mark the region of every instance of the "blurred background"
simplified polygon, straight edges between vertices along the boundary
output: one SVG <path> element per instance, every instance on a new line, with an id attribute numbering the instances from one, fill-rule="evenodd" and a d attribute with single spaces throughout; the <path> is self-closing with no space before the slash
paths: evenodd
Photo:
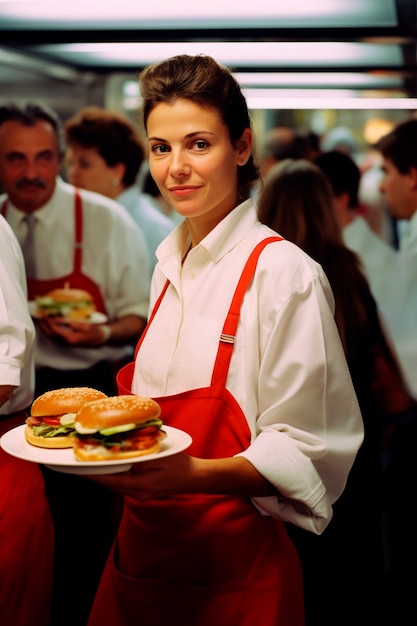
<path id="1" fill-rule="evenodd" d="M 268 129 L 275 126 L 292 126 L 323 140 L 335 128 L 348 135 L 352 149 L 358 158 L 397 121 L 417 114 L 417 51 L 416 0 L 402 0 L 263 0 L 245 3 L 240 0 L 213 0 L 201 6 L 193 0 L 182 0 L 178 3 L 161 0 L 146 3 L 135 0 L 96 3 L 76 0 L 66 3 L 37 0 L 0 0 L 0 101 L 42 99 L 54 108 L 64 120 L 86 105 L 95 104 L 122 112 L 136 121 L 140 97 L 137 80 L 138 72 L 148 64 L 179 53 L 208 53 L 231 68 L 244 89 L 251 112 L 257 140 L 261 145 Z"/>

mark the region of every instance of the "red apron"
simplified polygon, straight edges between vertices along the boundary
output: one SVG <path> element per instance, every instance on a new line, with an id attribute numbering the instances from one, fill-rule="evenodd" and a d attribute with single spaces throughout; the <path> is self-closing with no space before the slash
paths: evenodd
<path id="1" fill-rule="evenodd" d="M 115 544 L 106 566 L 89 621 L 89 626 L 303 626 L 304 618 L 301 572 L 298 557 L 282 522 L 260 514 L 249 499 L 220 495 L 194 494 L 142 502 L 126 497 L 123 517 Z M 246 449 L 250 442 L 250 432 L 241 408 L 225 386 L 242 299 L 253 275 L 260 252 L 266 244 L 279 238 L 274 237 L 261 242 L 251 255 L 237 287 L 223 330 L 210 386 L 156 399 L 161 404 L 164 423 L 188 431 L 194 440 L 187 453 L 203 458 L 230 457 Z M 130 393 L 134 364 L 130 363 L 118 375 L 119 393 Z M 168 280 L 148 321 L 148 328 L 168 286 Z M 145 334 L 138 343 L 138 350 Z"/>
<path id="2" fill-rule="evenodd" d="M 27 282 L 28 288 L 28 296 L 29 300 L 33 300 L 38 296 L 42 296 L 54 289 L 63 287 L 67 284 L 71 288 L 83 289 L 91 294 L 97 310 L 103 313 L 106 313 L 104 302 L 98 286 L 94 281 L 82 272 L 83 227 L 83 216 L 81 196 L 76 188 L 74 201 L 75 223 L 75 240 L 74 245 L 73 268 L 72 272 L 64 276 L 43 280 L 29 278 Z M 7 203 L 6 201 L 1 208 L 1 212 L 5 217 Z"/>
<path id="3" fill-rule="evenodd" d="M 50 622 L 53 572 L 54 529 L 40 467 L 36 464 L 13 457 L 0 449 L 0 620 L 3 625 L 24 626 L 31 624 L 38 626 L 48 626 Z M 23 412 L 7 419 L 0 417 L 0 435 L 24 423 L 27 415 Z"/>

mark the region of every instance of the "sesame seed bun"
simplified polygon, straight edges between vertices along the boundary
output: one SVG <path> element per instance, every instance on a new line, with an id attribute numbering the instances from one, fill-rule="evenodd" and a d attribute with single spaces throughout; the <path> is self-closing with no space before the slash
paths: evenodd
<path id="1" fill-rule="evenodd" d="M 73 412 L 78 412 L 85 403 L 92 401 L 96 401 L 107 397 L 103 392 L 89 387 L 76 387 L 72 388 L 65 388 L 49 391 L 39 396 L 33 403 L 31 407 L 31 415 L 35 417 L 63 415 L 63 414 Z"/>
<path id="2" fill-rule="evenodd" d="M 47 293 L 47 297 L 50 297 L 57 302 L 76 302 L 74 301 L 92 302 L 93 301 L 92 297 L 90 293 L 82 289 L 65 287 L 61 288 L 57 288 L 52 290 Z"/>
<path id="3" fill-rule="evenodd" d="M 104 428 L 123 425 L 129 423 L 134 423 L 139 424 L 160 416 L 161 410 L 159 404 L 150 398 L 136 395 L 121 395 L 88 402 L 80 409 L 76 417 L 76 421 L 84 428 L 94 428 L 98 430 Z"/>

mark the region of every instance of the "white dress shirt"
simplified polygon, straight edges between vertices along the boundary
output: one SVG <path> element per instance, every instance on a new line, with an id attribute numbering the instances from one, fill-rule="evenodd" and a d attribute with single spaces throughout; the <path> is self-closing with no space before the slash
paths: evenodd
<path id="1" fill-rule="evenodd" d="M 29 313 L 27 302 L 26 279 L 22 252 L 19 244 L 12 230 L 4 218 L 0 215 L 0 384 L 17 386 L 11 398 L 0 407 L 0 415 L 7 415 L 27 408 L 33 400 L 34 388 L 34 353 L 35 329 Z"/>
<path id="2" fill-rule="evenodd" d="M 417 211 L 406 227 L 402 227 L 402 236 L 399 250 L 394 249 L 375 234 L 363 218 L 358 217 L 342 230 L 345 244 L 359 256 L 388 334 L 395 348 L 406 381 L 412 394 L 417 398 Z"/>
<path id="3" fill-rule="evenodd" d="M 99 286 L 110 322 L 128 314 L 146 317 L 149 304 L 149 264 L 146 243 L 143 234 L 124 208 L 114 201 L 96 193 L 80 190 L 83 208 L 83 258 L 82 271 Z M 38 220 L 35 233 L 37 276 L 38 280 L 63 276 L 73 271 L 74 227 L 74 187 L 58 178 L 54 193 L 49 202 L 35 213 Z M 97 347 L 63 347 L 39 331 L 37 335 L 35 359 L 37 367 L 47 366 L 58 369 L 82 369 L 87 368 L 102 360 L 117 360 L 124 357 L 129 349 L 122 346 L 104 345 Z M 8 202 L 6 217 L 21 244 L 25 235 L 25 225 L 22 221 L 25 214 Z"/>
<path id="4" fill-rule="evenodd" d="M 172 231 L 175 226 L 174 222 L 160 212 L 155 206 L 151 197 L 141 192 L 136 186 L 132 186 L 119 195 L 116 199 L 128 212 L 141 229 L 145 237 L 148 248 L 149 254 L 150 274 L 152 274 L 156 261 L 155 251 L 161 241 Z"/>
<path id="5" fill-rule="evenodd" d="M 239 403 L 246 417 L 252 436 L 251 446 L 242 453 L 279 491 L 284 497 L 255 498 L 254 502 L 261 512 L 297 524 L 317 533 L 322 532 L 331 518 L 331 505 L 343 490 L 347 476 L 363 437 L 362 419 L 333 316 L 334 300 L 329 284 L 320 266 L 291 242 L 281 241 L 267 246 L 260 256 L 255 276 L 244 299 L 226 386 Z M 251 199 L 233 210 L 199 245 L 190 251 L 182 267 L 181 258 L 188 246 L 186 224 L 181 225 L 158 247 L 158 260 L 151 285 L 151 305 L 155 301 L 168 277 L 171 284 L 141 346 L 135 368 L 133 387 L 135 393 L 159 397 L 209 385 L 222 327 L 238 280 L 246 260 L 257 243 L 275 232 L 257 221 L 256 209 Z"/>

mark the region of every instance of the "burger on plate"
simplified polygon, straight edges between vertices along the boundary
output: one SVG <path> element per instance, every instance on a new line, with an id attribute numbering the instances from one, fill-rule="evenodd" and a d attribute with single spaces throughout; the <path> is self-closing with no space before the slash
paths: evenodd
<path id="1" fill-rule="evenodd" d="M 82 320 L 88 318 L 95 312 L 96 308 L 90 293 L 82 289 L 71 288 L 66 286 L 64 287 L 55 289 L 42 296 L 36 297 L 36 313 L 37 317 L 62 317 L 68 320 Z"/>
<path id="2" fill-rule="evenodd" d="M 27 418 L 24 433 L 26 440 L 34 446 L 46 448 L 72 448 L 73 441 L 70 435 L 74 432 L 74 423 L 76 414 L 85 403 L 108 397 L 103 392 L 89 387 L 75 387 L 73 388 L 64 388 L 46 392 L 34 400 L 31 407 L 31 415 Z"/>
<path id="3" fill-rule="evenodd" d="M 75 432 L 72 437 L 73 441 L 73 449 L 76 459 L 83 461 L 102 461 L 128 459 L 158 452 L 160 448 L 160 441 L 167 435 L 162 429 L 161 409 L 159 404 L 151 398 L 135 395 L 120 395 L 86 403 L 78 412 L 75 419 Z"/>

